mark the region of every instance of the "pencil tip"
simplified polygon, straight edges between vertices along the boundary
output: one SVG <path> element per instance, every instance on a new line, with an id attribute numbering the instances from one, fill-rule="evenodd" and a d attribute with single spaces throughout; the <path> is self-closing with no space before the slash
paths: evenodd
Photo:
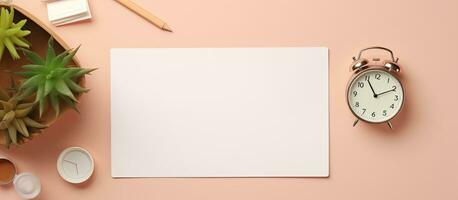
<path id="1" fill-rule="evenodd" d="M 165 23 L 162 27 L 162 29 L 166 31 L 173 32 L 171 28 L 166 24 Z"/>

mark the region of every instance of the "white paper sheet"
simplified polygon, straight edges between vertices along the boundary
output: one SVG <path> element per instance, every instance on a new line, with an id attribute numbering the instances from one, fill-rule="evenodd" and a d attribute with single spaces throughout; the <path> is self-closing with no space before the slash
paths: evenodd
<path id="1" fill-rule="evenodd" d="M 150 49 L 111 49 L 111 133 L 112 177 L 327 177 L 329 173 L 328 148 L 328 119 L 329 115 L 328 102 L 328 48 L 154 48 Z"/>

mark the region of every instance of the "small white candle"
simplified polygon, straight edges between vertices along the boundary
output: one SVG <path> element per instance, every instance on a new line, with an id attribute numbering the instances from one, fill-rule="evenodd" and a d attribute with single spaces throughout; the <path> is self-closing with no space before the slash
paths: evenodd
<path id="1" fill-rule="evenodd" d="M 38 196 L 41 191 L 41 185 L 39 180 L 35 175 L 28 173 L 23 173 L 16 176 L 13 183 L 14 183 L 15 189 L 16 191 L 22 198 L 27 199 L 32 199 Z"/>

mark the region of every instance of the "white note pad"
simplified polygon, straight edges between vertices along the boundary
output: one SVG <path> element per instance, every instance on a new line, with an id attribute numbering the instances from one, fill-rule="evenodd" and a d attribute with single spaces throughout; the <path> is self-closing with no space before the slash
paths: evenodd
<path id="1" fill-rule="evenodd" d="M 92 18 L 92 15 L 90 10 L 88 0 L 55 0 L 47 3 L 48 14 L 48 18 L 50 22 L 57 26 L 59 26 L 75 22 L 80 21 L 86 20 Z"/>
<path id="2" fill-rule="evenodd" d="M 111 49 L 111 137 L 112 177 L 327 177 L 329 173 L 329 151 L 328 147 L 329 131 L 328 84 L 328 48 L 153 48 L 149 49 Z"/>

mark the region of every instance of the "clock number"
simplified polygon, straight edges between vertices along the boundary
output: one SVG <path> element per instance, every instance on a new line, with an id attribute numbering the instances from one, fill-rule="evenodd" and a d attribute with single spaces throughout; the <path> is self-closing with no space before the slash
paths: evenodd
<path id="1" fill-rule="evenodd" d="M 363 110 L 362 114 L 363 116 L 366 111 L 366 109 L 365 108 L 361 109 Z"/>
<path id="2" fill-rule="evenodd" d="M 371 115 L 373 117 L 377 116 L 376 115 L 374 111 Z"/>
<path id="3" fill-rule="evenodd" d="M 377 80 L 380 80 L 381 76 L 381 74 L 376 74 L 375 77 Z"/>
<path id="4" fill-rule="evenodd" d="M 398 95 L 395 95 L 395 97 L 394 101 L 398 101 L 399 99 Z"/>
<path id="5" fill-rule="evenodd" d="M 385 110 L 384 109 L 382 115 L 385 116 L 387 115 L 387 111 Z"/>
<path id="6" fill-rule="evenodd" d="M 390 108 L 394 109 L 394 104 L 391 104 Z"/>
<path id="7" fill-rule="evenodd" d="M 396 90 L 398 88 L 396 86 L 392 86 L 393 90 Z"/>
<path id="8" fill-rule="evenodd" d="M 390 82 L 390 78 L 388 78 L 387 81 L 388 84 Z"/>
<path id="9" fill-rule="evenodd" d="M 354 98 L 355 97 L 357 96 L 357 91 L 353 91 Z"/>
<path id="10" fill-rule="evenodd" d="M 359 107 L 359 102 L 356 102 L 355 105 L 355 107 Z"/>
<path id="11" fill-rule="evenodd" d="M 370 77 L 371 76 L 366 75 L 365 77 L 365 81 L 369 81 Z"/>
<path id="12" fill-rule="evenodd" d="M 364 87 L 364 83 L 362 82 L 358 82 L 358 87 L 363 88 Z"/>

